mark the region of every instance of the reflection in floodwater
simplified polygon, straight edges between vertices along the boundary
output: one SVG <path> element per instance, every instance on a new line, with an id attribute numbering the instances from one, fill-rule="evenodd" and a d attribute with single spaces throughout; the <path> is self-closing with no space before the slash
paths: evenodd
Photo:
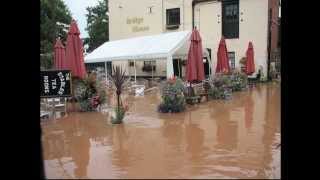
<path id="1" fill-rule="evenodd" d="M 280 142 L 280 84 L 269 83 L 258 85 L 247 91 L 234 93 L 232 100 L 227 101 L 219 100 L 213 100 L 192 106 L 188 106 L 185 112 L 174 114 L 163 114 L 155 111 L 160 101 L 159 92 L 147 94 L 143 97 L 122 97 L 131 107 L 124 120 L 124 124 L 118 125 L 112 125 L 109 121 L 109 114 L 100 112 L 72 113 L 58 119 L 42 120 L 43 142 L 46 176 L 50 178 L 191 178 L 280 178 L 280 148 L 276 148 Z"/>

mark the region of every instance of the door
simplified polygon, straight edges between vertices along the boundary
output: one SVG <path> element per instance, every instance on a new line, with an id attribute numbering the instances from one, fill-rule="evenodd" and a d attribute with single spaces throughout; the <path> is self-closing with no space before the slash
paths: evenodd
<path id="1" fill-rule="evenodd" d="M 209 63 L 207 57 L 205 57 L 203 58 L 204 64 L 203 62 L 204 66 L 205 77 L 208 77 L 209 75 Z"/>
<path id="2" fill-rule="evenodd" d="M 182 76 L 181 59 L 173 59 L 174 74 L 176 76 L 181 78 Z"/>

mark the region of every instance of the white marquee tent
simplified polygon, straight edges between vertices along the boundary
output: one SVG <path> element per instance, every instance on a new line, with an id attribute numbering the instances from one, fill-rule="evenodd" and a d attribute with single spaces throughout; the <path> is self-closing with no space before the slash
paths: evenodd
<path id="1" fill-rule="evenodd" d="M 167 78 L 174 76 L 173 61 L 173 57 L 186 57 L 188 53 L 190 42 L 191 31 L 181 31 L 179 32 L 163 33 L 158 35 L 146 36 L 132 38 L 113 41 L 106 42 L 87 55 L 85 57 L 85 63 L 91 63 L 104 62 L 106 67 L 106 62 L 110 61 L 123 60 L 132 60 L 161 59 L 166 59 L 167 68 L 166 72 Z M 207 50 L 204 49 L 204 56 L 209 58 L 210 68 L 212 67 Z"/>

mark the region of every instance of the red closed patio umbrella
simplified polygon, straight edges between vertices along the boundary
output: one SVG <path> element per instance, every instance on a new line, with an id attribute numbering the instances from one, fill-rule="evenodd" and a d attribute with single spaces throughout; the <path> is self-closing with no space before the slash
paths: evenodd
<path id="1" fill-rule="evenodd" d="M 252 42 L 249 42 L 248 48 L 246 52 L 246 58 L 247 58 L 246 62 L 245 71 L 247 75 L 250 75 L 254 73 L 255 71 L 254 56 L 254 52 Z"/>
<path id="2" fill-rule="evenodd" d="M 62 43 L 60 39 L 57 39 L 54 47 L 54 65 L 55 69 L 60 69 L 58 70 L 65 69 L 66 69 L 65 52 L 65 48 Z"/>
<path id="3" fill-rule="evenodd" d="M 86 72 L 84 62 L 83 49 L 83 45 L 82 41 L 79 36 L 80 32 L 77 25 L 75 20 L 72 20 L 70 26 L 67 39 L 66 48 L 66 64 L 67 69 L 71 70 L 72 74 L 73 77 L 84 78 L 86 74 Z"/>
<path id="4" fill-rule="evenodd" d="M 226 43 L 224 37 L 222 37 L 219 44 L 217 55 L 217 60 L 216 73 L 226 73 L 230 72 L 229 60 L 227 52 Z"/>
<path id="5" fill-rule="evenodd" d="M 203 56 L 203 52 L 201 38 L 199 33 L 198 30 L 194 29 L 192 32 L 191 37 L 191 42 L 188 54 L 187 64 L 186 71 L 186 80 L 190 82 L 190 83 L 194 81 L 200 81 L 205 79 L 204 71 Z"/>

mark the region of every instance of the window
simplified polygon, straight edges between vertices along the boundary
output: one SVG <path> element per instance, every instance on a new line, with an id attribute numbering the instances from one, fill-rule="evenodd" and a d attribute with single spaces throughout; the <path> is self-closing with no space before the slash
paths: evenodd
<path id="1" fill-rule="evenodd" d="M 134 61 L 129 61 L 129 67 L 133 67 L 134 65 Z"/>
<path id="2" fill-rule="evenodd" d="M 156 69 L 156 61 L 144 61 L 144 65 L 142 69 L 142 71 L 150 72 L 151 71 L 155 71 Z"/>
<path id="3" fill-rule="evenodd" d="M 180 23 L 180 8 L 174 8 L 172 9 L 167 9 L 166 12 L 166 17 L 167 29 L 175 29 L 179 27 Z"/>
<path id="4" fill-rule="evenodd" d="M 235 38 L 239 38 L 239 0 L 226 0 L 222 1 L 222 33 L 225 38 L 230 39 Z"/>
<path id="5" fill-rule="evenodd" d="M 151 65 L 155 66 L 156 65 L 156 61 L 144 61 L 144 66 L 149 66 L 147 65 L 151 66 Z"/>
<path id="6" fill-rule="evenodd" d="M 229 65 L 231 69 L 235 69 L 235 52 L 228 52 L 229 64 Z"/>

